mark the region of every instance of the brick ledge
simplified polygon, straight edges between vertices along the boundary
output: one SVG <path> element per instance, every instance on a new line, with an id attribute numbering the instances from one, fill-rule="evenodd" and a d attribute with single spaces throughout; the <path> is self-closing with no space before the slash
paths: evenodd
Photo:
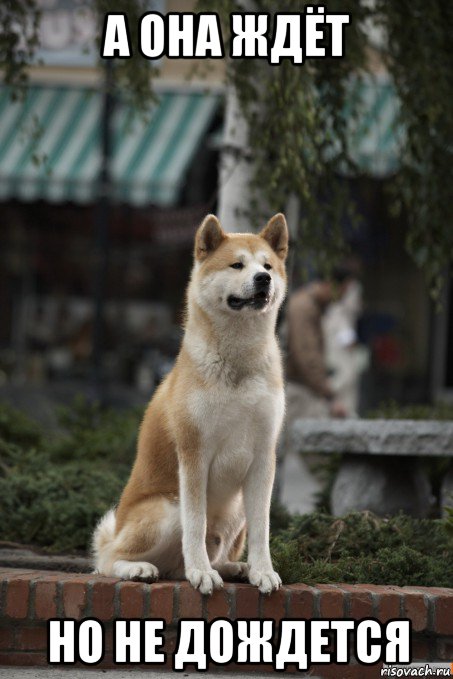
<path id="1" fill-rule="evenodd" d="M 46 620 L 53 617 L 81 619 L 85 617 L 96 617 L 106 624 L 106 651 L 111 651 L 111 623 L 116 617 L 137 618 L 160 617 L 165 619 L 171 635 L 179 618 L 201 618 L 211 620 L 217 617 L 238 618 L 273 618 L 278 622 L 283 618 L 334 618 L 343 617 L 355 619 L 374 617 L 384 623 L 391 618 L 406 617 L 413 621 L 413 660 L 453 660 L 453 589 L 440 588 L 337 584 L 310 586 L 301 584 L 289 585 L 269 596 L 261 595 L 256 588 L 246 584 L 225 583 L 225 588 L 209 597 L 202 596 L 186 582 L 161 581 L 150 585 L 94 575 L 18 569 L 0 568 L 0 665 L 46 665 Z M 356 666 L 357 676 L 365 676 L 364 667 Z M 321 676 L 330 676 L 330 669 L 323 668 Z M 107 652 L 104 667 L 110 666 Z"/>

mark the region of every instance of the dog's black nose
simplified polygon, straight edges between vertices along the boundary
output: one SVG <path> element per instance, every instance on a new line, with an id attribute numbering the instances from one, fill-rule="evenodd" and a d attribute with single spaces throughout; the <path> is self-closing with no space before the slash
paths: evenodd
<path id="1" fill-rule="evenodd" d="M 254 278 L 255 286 L 258 288 L 265 288 L 269 286 L 271 281 L 271 277 L 269 273 L 265 272 L 261 272 L 256 274 L 255 274 Z"/>

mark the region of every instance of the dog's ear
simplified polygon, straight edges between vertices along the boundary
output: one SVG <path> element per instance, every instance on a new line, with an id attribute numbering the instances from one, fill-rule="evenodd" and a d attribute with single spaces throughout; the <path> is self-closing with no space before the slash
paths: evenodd
<path id="1" fill-rule="evenodd" d="M 207 215 L 198 229 L 195 239 L 195 248 L 194 255 L 197 260 L 202 261 L 210 254 L 216 250 L 219 246 L 227 237 L 221 226 L 219 221 L 216 216 L 211 214 Z"/>
<path id="2" fill-rule="evenodd" d="M 285 217 L 282 213 L 278 213 L 272 217 L 264 229 L 259 234 L 263 239 L 267 241 L 280 259 L 285 260 L 288 252 L 288 242 L 289 238 L 288 229 Z"/>

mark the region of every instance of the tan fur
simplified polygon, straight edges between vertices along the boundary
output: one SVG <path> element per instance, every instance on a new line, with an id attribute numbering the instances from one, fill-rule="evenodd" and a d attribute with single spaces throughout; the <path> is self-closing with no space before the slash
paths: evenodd
<path id="1" fill-rule="evenodd" d="M 260 235 L 224 233 L 215 217 L 210 214 L 197 232 L 194 250 L 195 263 L 188 290 L 184 340 L 174 368 L 156 392 L 145 413 L 139 435 L 136 460 L 116 511 L 107 514 L 96 529 L 93 542 L 96 565 L 99 572 L 124 578 L 155 579 L 160 574 L 166 577 L 186 577 L 204 594 L 221 585 L 221 577 L 247 576 L 265 592 L 278 588 L 281 579 L 272 570 L 268 546 L 268 514 L 275 462 L 275 446 L 283 415 L 283 382 L 280 356 L 275 337 L 276 315 L 286 289 L 285 261 L 288 238 L 285 217 L 276 214 Z M 269 295 L 263 308 L 245 307 L 235 312 L 228 303 L 231 295 L 247 300 L 254 294 L 255 275 L 269 267 L 272 280 Z M 249 565 L 238 563 L 244 548 L 246 515 L 249 529 Z M 231 267 L 238 259 L 245 264 L 240 272 Z"/>

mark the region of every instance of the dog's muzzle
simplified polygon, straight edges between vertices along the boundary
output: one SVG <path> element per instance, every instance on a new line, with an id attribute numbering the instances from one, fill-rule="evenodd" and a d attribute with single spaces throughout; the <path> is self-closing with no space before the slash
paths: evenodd
<path id="1" fill-rule="evenodd" d="M 255 293 L 250 297 L 246 298 L 242 298 L 232 295 L 228 297 L 227 302 L 230 308 L 236 310 L 240 310 L 245 307 L 246 307 L 258 310 L 262 309 L 270 302 L 270 292 L 271 276 L 265 272 L 261 272 L 254 275 L 254 283 Z"/>

